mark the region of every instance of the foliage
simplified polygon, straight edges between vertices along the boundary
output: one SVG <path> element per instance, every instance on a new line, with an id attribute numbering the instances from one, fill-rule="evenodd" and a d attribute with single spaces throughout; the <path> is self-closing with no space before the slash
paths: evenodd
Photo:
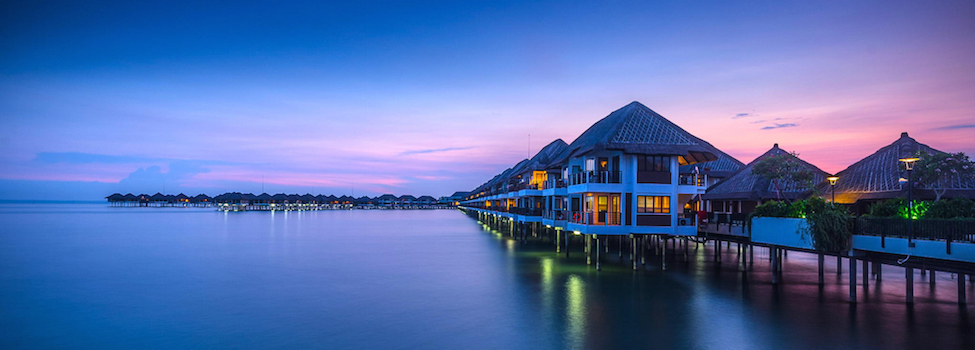
<path id="1" fill-rule="evenodd" d="M 917 181 L 925 188 L 932 190 L 935 194 L 936 198 L 936 202 L 940 200 L 952 183 L 958 181 L 971 181 L 975 175 L 975 165 L 964 152 L 952 153 L 945 153 L 929 154 L 920 150 L 916 155 L 919 159 L 914 168 L 914 175 Z"/>
<path id="2" fill-rule="evenodd" d="M 939 201 L 934 202 L 929 205 L 923 217 L 925 218 L 940 219 L 963 218 L 975 218 L 975 201 L 961 197 L 957 197 L 949 200 Z"/>
<path id="3" fill-rule="evenodd" d="M 852 234 L 849 226 L 850 220 L 850 216 L 841 207 L 831 206 L 827 206 L 822 210 L 814 211 L 807 214 L 807 221 L 809 225 L 808 232 L 811 236 L 815 249 L 819 251 L 834 252 L 846 250 Z"/>
<path id="4" fill-rule="evenodd" d="M 802 200 L 791 203 L 773 200 L 764 203 L 756 207 L 749 217 L 773 217 L 796 218 L 805 218 L 807 202 Z"/>
<path id="5" fill-rule="evenodd" d="M 787 203 L 779 201 L 769 201 L 757 206 L 749 216 L 752 217 L 789 217 L 790 209 L 790 205 Z"/>
<path id="6" fill-rule="evenodd" d="M 794 184 L 801 189 L 807 189 L 812 187 L 813 172 L 805 167 L 797 157 L 798 153 L 792 152 L 787 154 L 779 154 L 770 156 L 762 159 L 755 163 L 752 169 L 753 174 L 771 181 L 776 191 L 777 199 L 781 201 L 783 188 L 790 184 Z"/>
<path id="7" fill-rule="evenodd" d="M 814 246 L 817 250 L 835 252 L 845 250 L 852 234 L 848 225 L 850 216 L 842 207 L 833 205 L 818 197 L 813 197 L 808 199 L 794 202 L 790 204 L 777 201 L 770 201 L 756 207 L 750 217 L 771 217 L 806 218 L 808 225 L 808 231 L 803 233 L 811 238 Z"/>
<path id="8" fill-rule="evenodd" d="M 902 198 L 895 198 L 875 203 L 868 209 L 868 215 L 875 217 L 898 217 L 901 209 L 906 207 L 906 200 Z"/>
<path id="9" fill-rule="evenodd" d="M 927 210 L 929 206 L 929 202 L 921 201 L 914 201 L 914 204 L 912 208 L 909 208 L 906 204 L 899 208 L 898 211 L 897 217 L 904 218 L 910 218 L 916 220 L 924 217 Z"/>

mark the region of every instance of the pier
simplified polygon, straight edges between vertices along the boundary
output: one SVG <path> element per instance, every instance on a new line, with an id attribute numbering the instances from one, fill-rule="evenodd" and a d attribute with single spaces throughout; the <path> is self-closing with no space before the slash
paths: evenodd
<path id="1" fill-rule="evenodd" d="M 957 290 L 957 303 L 967 305 L 975 273 L 975 219 L 917 219 L 858 216 L 881 200 L 906 197 L 913 207 L 913 199 L 922 197 L 908 180 L 913 154 L 937 154 L 941 152 L 918 142 L 904 133 L 893 143 L 833 176 L 776 145 L 746 165 L 637 102 L 632 102 L 602 118 L 571 143 L 554 140 L 529 159 L 522 160 L 474 189 L 460 202 L 459 208 L 486 226 L 518 240 L 541 238 L 552 243 L 556 252 L 568 254 L 580 245 L 586 262 L 599 272 L 604 262 L 624 262 L 637 271 L 651 263 L 664 272 L 670 264 L 689 258 L 689 251 L 709 247 L 715 264 L 735 264 L 741 272 L 758 273 L 752 269 L 756 255 L 766 257 L 772 285 L 790 282 L 788 254 L 815 257 L 818 285 L 825 285 L 828 267 L 847 280 L 849 303 L 863 302 L 871 279 L 881 281 L 885 272 L 904 275 L 903 302 L 913 303 L 916 282 L 940 283 L 935 276 L 951 276 Z M 750 214 L 760 205 L 774 200 L 791 202 L 816 196 L 812 188 L 832 195 L 829 200 L 815 197 L 821 207 L 836 213 L 832 232 L 839 238 L 829 247 L 815 245 L 805 213 L 793 212 L 794 217 L 754 217 Z M 753 171 L 758 163 L 768 158 L 788 162 L 795 172 L 803 172 L 813 185 L 808 189 L 795 180 L 773 180 Z M 950 184 L 955 198 L 975 198 L 975 180 L 965 177 Z"/>
<path id="2" fill-rule="evenodd" d="M 903 255 L 885 251 L 883 247 L 876 246 L 879 236 L 855 235 L 851 251 L 839 253 L 824 253 L 787 244 L 778 244 L 759 238 L 709 234 L 703 230 L 696 236 L 650 235 L 584 235 L 555 226 L 529 221 L 514 215 L 494 213 L 480 209 L 460 207 L 460 210 L 492 231 L 519 242 L 544 242 L 551 245 L 554 252 L 568 257 L 574 254 L 596 271 L 602 271 L 604 263 L 639 271 L 667 271 L 671 265 L 707 261 L 717 266 L 733 267 L 746 279 L 768 281 L 772 286 L 790 283 L 817 284 L 822 290 L 827 284 L 849 289 L 847 301 L 851 303 L 870 302 L 870 298 L 884 288 L 885 293 L 900 293 L 905 303 L 914 303 L 917 291 L 924 293 L 924 298 L 945 301 L 953 299 L 960 305 L 967 305 L 975 293 L 975 260 L 975 243 L 954 243 L 955 259 L 932 258 L 946 248 L 948 243 L 924 240 L 916 242 L 923 247 L 907 261 L 901 262 Z M 934 293 L 937 284 L 954 284 L 955 295 Z M 903 238 L 884 237 L 887 245 L 907 244 Z M 897 292 L 889 288 L 903 288 Z"/>

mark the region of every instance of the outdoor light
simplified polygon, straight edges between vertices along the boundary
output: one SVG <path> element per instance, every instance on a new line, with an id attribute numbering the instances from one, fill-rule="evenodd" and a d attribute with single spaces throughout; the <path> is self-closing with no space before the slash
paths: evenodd
<path id="1" fill-rule="evenodd" d="M 835 203 L 835 185 L 839 177 L 835 176 L 826 177 L 829 182 L 831 187 L 831 203 Z"/>
<path id="2" fill-rule="evenodd" d="M 914 165 L 920 158 L 903 158 L 898 160 L 904 163 L 908 174 L 908 208 L 908 248 L 914 248 L 915 244 L 913 241 L 914 234 L 913 233 L 913 183 L 912 172 Z"/>
<path id="3" fill-rule="evenodd" d="M 903 159 L 899 159 L 899 161 L 904 163 L 905 165 L 906 170 L 911 171 L 913 170 L 914 164 L 920 159 L 918 158 L 901 158 Z"/>

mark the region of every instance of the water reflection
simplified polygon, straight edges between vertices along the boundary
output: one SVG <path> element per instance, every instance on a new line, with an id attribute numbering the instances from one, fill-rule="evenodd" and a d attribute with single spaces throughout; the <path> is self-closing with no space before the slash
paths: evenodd
<path id="1" fill-rule="evenodd" d="M 574 349 L 586 349 L 587 318 L 586 291 L 585 281 L 578 275 L 573 274 L 568 276 L 565 286 L 565 296 L 566 302 L 565 317 L 567 321 L 565 343 L 567 348 Z"/>

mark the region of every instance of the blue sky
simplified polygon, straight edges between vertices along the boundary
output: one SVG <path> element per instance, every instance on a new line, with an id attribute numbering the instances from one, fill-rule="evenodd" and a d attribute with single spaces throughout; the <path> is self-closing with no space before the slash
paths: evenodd
<path id="1" fill-rule="evenodd" d="M 853 1 L 849 2 L 526 2 L 265 2 L 6 2 L 0 7 L 0 145 L 0 199 L 95 199 L 114 192 L 176 192 L 217 194 L 228 191 L 375 195 L 385 193 L 441 196 L 474 187 L 558 137 L 570 142 L 596 120 L 635 99 L 745 163 L 777 143 L 832 173 L 892 142 L 904 131 L 937 149 L 975 153 L 971 137 L 975 128 L 975 4 L 968 2 Z"/>

